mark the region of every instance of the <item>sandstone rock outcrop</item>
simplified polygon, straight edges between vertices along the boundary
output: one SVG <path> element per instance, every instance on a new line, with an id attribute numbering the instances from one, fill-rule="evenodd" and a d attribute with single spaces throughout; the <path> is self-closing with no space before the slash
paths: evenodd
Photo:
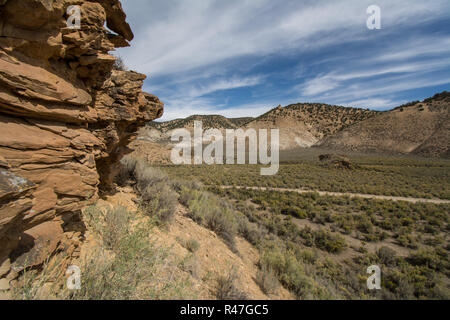
<path id="1" fill-rule="evenodd" d="M 136 72 L 116 70 L 114 64 L 116 58 L 108 53 L 116 48 L 127 46 L 133 35 L 119 0 L 2 0 L 0 4 L 0 264 L 3 277 L 10 266 L 19 270 L 25 266 L 23 261 L 28 261 L 28 265 L 38 264 L 50 252 L 56 248 L 69 222 L 83 207 L 92 203 L 98 198 L 99 187 L 108 188 L 115 165 L 127 149 L 127 145 L 144 123 L 162 116 L 163 105 L 158 98 L 141 90 L 145 76 Z M 81 9 L 81 28 L 70 28 L 67 24 L 68 15 L 67 10 L 73 4 Z"/>

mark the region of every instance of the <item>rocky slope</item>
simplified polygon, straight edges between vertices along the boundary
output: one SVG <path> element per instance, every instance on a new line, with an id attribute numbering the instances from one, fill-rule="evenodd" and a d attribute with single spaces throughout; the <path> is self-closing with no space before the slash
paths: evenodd
<path id="1" fill-rule="evenodd" d="M 391 111 L 381 113 L 376 117 L 360 122 L 326 138 L 317 145 L 321 147 L 342 150 L 369 152 L 382 152 L 419 155 L 428 157 L 433 156 L 450 158 L 450 94 L 445 92 L 426 100 L 399 107 Z"/>
<path id="2" fill-rule="evenodd" d="M 229 118 L 219 115 L 193 115 L 186 118 L 181 118 L 163 122 L 158 122 L 154 121 L 149 123 L 140 131 L 138 139 L 150 143 L 158 143 L 165 149 L 172 147 L 171 136 L 173 130 L 181 128 L 187 129 L 193 136 L 194 130 L 194 121 L 201 121 L 203 130 L 212 129 L 210 128 L 220 129 L 225 135 L 225 129 L 236 129 L 241 127 L 252 120 L 254 119 L 250 117 L 234 118 Z M 149 162 L 153 163 L 153 159 L 148 159 Z M 164 150 L 165 157 L 168 150 Z"/>
<path id="3" fill-rule="evenodd" d="M 421 102 L 417 101 L 398 107 L 390 111 L 380 112 L 361 109 L 309 103 L 291 105 L 284 107 L 279 106 L 256 118 L 242 118 L 232 119 L 217 115 L 211 116 L 193 116 L 183 119 L 178 119 L 162 123 L 154 122 L 141 131 L 140 139 L 148 142 L 169 143 L 171 130 L 178 128 L 185 128 L 192 131 L 194 120 L 202 120 L 204 129 L 214 128 L 223 129 L 247 128 L 262 129 L 276 128 L 280 130 L 280 150 L 293 150 L 297 148 L 318 147 L 325 149 L 346 151 L 417 155 L 427 157 L 439 157 L 450 158 L 450 93 L 443 92 Z M 168 150 L 164 150 L 165 158 L 167 158 Z"/>
<path id="4" fill-rule="evenodd" d="M 127 150 L 127 146 L 139 127 L 163 114 L 163 105 L 156 96 L 142 92 L 141 87 L 146 76 L 135 72 L 113 69 L 115 58 L 108 53 L 118 47 L 128 46 L 133 36 L 119 0 L 54 0 L 1 0 L 0 5 L 0 259 L 0 279 L 3 290 L 21 269 L 29 265 L 39 264 L 52 251 L 61 246 L 71 247 L 74 243 L 64 242 L 64 232 L 70 231 L 80 209 L 98 199 L 99 187 L 108 188 L 115 165 Z M 81 9 L 81 29 L 67 28 L 67 8 L 72 5 L 79 5 Z"/>
<path id="5" fill-rule="evenodd" d="M 279 106 L 263 115 L 246 124 L 247 128 L 263 129 L 264 128 L 276 128 L 280 129 L 280 150 L 287 150 L 302 147 L 310 147 L 318 142 L 325 137 L 357 122 L 370 118 L 378 112 L 362 109 L 350 108 L 320 104 L 305 104 L 296 104 L 283 107 Z"/>
<path id="6" fill-rule="evenodd" d="M 148 124 L 148 127 L 153 128 L 162 132 L 167 132 L 174 129 L 180 128 L 193 129 L 194 121 L 201 121 L 204 129 L 216 128 L 219 129 L 234 129 L 240 127 L 254 119 L 250 117 L 238 118 L 227 118 L 223 116 L 219 115 L 193 115 L 186 118 L 178 119 L 173 120 L 164 122 L 152 122 Z"/>
<path id="7" fill-rule="evenodd" d="M 154 142 L 169 143 L 171 131 L 178 128 L 184 128 L 193 132 L 194 121 L 202 121 L 204 130 L 211 128 L 222 129 L 235 129 L 240 128 L 269 129 L 274 128 L 280 130 L 280 150 L 288 150 L 300 147 L 310 147 L 317 143 L 325 137 L 353 124 L 367 119 L 377 114 L 377 112 L 363 109 L 351 108 L 321 104 L 306 104 L 295 104 L 284 107 L 279 106 L 256 118 L 247 117 L 245 118 L 228 118 L 218 115 L 208 115 L 204 116 L 198 115 L 191 116 L 184 119 L 180 119 L 164 122 L 156 122 L 150 123 L 140 136 L 143 140 Z"/>

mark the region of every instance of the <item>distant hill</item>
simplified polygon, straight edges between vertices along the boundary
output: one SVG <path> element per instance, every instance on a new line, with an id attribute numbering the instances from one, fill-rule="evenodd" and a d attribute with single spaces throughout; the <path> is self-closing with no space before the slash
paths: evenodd
<path id="1" fill-rule="evenodd" d="M 255 118 L 251 117 L 242 117 L 240 118 L 228 118 L 232 123 L 236 125 L 236 127 L 241 127 L 250 122 Z"/>
<path id="2" fill-rule="evenodd" d="M 171 134 L 172 131 L 179 128 L 183 128 L 188 130 L 193 134 L 194 121 L 202 121 L 203 131 L 212 128 L 224 130 L 227 129 L 236 129 L 241 127 L 253 119 L 252 117 L 233 118 L 229 118 L 219 115 L 193 115 L 186 118 L 172 120 L 164 122 L 149 122 L 145 129 L 141 130 L 139 137 L 139 139 L 149 141 L 161 143 L 169 143 Z"/>
<path id="3" fill-rule="evenodd" d="M 193 131 L 194 121 L 202 121 L 204 130 L 211 128 L 224 129 L 250 128 L 259 129 L 266 129 L 275 128 L 280 129 L 280 149 L 285 150 L 300 147 L 310 147 L 318 142 L 324 137 L 355 123 L 370 118 L 378 113 L 375 111 L 322 104 L 306 104 L 295 104 L 284 107 L 279 106 L 256 118 L 247 117 L 241 118 L 229 118 L 219 115 L 195 115 L 182 119 L 177 119 L 165 122 L 152 122 L 148 124 L 149 128 L 157 130 L 146 136 L 153 136 L 156 140 L 166 139 L 171 130 L 179 128 L 185 128 Z"/>
<path id="4" fill-rule="evenodd" d="M 293 104 L 283 108 L 279 106 L 266 113 L 246 124 L 247 128 L 280 128 L 280 149 L 285 150 L 292 149 L 298 147 L 311 147 L 327 136 L 335 133 L 342 129 L 367 119 L 374 117 L 378 112 L 369 110 L 322 104 L 302 103 L 304 104 Z"/>
<path id="5" fill-rule="evenodd" d="M 183 119 L 177 119 L 165 122 L 150 122 L 148 126 L 164 132 L 179 128 L 183 128 L 190 129 L 194 127 L 194 121 L 202 121 L 203 126 L 203 130 L 212 128 L 223 129 L 232 129 L 237 128 L 250 121 L 253 119 L 248 117 L 244 118 L 227 118 L 223 116 L 219 115 L 193 115 Z"/>
<path id="6" fill-rule="evenodd" d="M 220 129 L 252 128 L 257 129 L 266 129 L 275 128 L 280 130 L 280 150 L 289 150 L 301 147 L 319 147 L 331 150 L 398 154 L 413 154 L 428 157 L 443 157 L 450 158 L 450 93 L 443 92 L 423 101 L 415 101 L 398 107 L 390 111 L 379 112 L 370 110 L 315 103 L 304 103 L 294 104 L 284 107 L 279 106 L 256 118 L 247 117 L 243 118 L 229 118 L 219 115 L 194 115 L 186 118 L 163 122 L 150 122 L 139 138 L 145 140 L 165 143 L 170 140 L 170 131 L 177 128 L 185 128 L 192 131 L 195 120 L 201 120 L 203 124 L 203 129 L 215 128 Z"/>
<path id="7" fill-rule="evenodd" d="M 387 112 L 380 113 L 375 117 L 357 123 L 333 135 L 326 137 L 316 145 L 324 148 L 368 152 L 382 152 L 408 154 L 414 154 L 428 157 L 435 156 L 450 158 L 450 93 L 444 92 L 420 102 L 415 102 L 404 105 Z"/>

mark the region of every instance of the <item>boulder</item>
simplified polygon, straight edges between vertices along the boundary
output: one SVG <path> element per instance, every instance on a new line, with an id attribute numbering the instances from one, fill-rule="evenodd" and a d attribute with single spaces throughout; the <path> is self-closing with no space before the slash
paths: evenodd
<path id="1" fill-rule="evenodd" d="M 10 281 L 4 278 L 2 279 L 0 279 L 0 291 L 5 291 L 10 289 L 10 283 L 9 283 Z"/>
<path id="2" fill-rule="evenodd" d="M 319 155 L 319 159 L 323 166 L 326 166 L 331 168 L 346 169 L 351 169 L 355 168 L 354 164 L 352 163 L 350 159 L 345 156 L 341 155 L 331 154 L 322 154 L 324 155 Z"/>

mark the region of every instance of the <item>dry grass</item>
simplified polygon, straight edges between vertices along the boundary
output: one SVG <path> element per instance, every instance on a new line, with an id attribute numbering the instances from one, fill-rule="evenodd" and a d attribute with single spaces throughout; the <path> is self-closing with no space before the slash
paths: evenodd
<path id="1" fill-rule="evenodd" d="M 236 283 L 239 279 L 235 268 L 232 268 L 227 275 L 223 276 L 219 276 L 217 279 L 217 291 L 216 295 L 218 300 L 247 300 L 248 298 L 246 294 L 238 289 L 237 288 Z"/>
<path id="2" fill-rule="evenodd" d="M 278 289 L 280 285 L 280 284 L 274 271 L 266 266 L 264 265 L 258 272 L 256 277 L 256 281 L 257 283 L 260 287 L 263 292 L 267 294 L 274 294 Z"/>
<path id="3" fill-rule="evenodd" d="M 65 285 L 65 271 L 57 261 L 53 259 L 43 265 L 41 272 L 31 271 L 25 272 L 20 283 L 13 296 L 18 299 L 31 299 L 36 300 L 47 299 L 102 300 L 189 299 L 196 298 L 196 293 L 188 279 L 182 272 L 180 264 L 171 257 L 169 248 L 157 245 L 149 237 L 154 226 L 151 220 L 141 218 L 121 207 L 115 208 L 93 206 L 85 209 L 84 218 L 89 230 L 98 241 L 89 251 L 87 255 L 82 256 L 78 264 L 81 270 L 81 289 L 72 291 L 68 290 Z"/>

